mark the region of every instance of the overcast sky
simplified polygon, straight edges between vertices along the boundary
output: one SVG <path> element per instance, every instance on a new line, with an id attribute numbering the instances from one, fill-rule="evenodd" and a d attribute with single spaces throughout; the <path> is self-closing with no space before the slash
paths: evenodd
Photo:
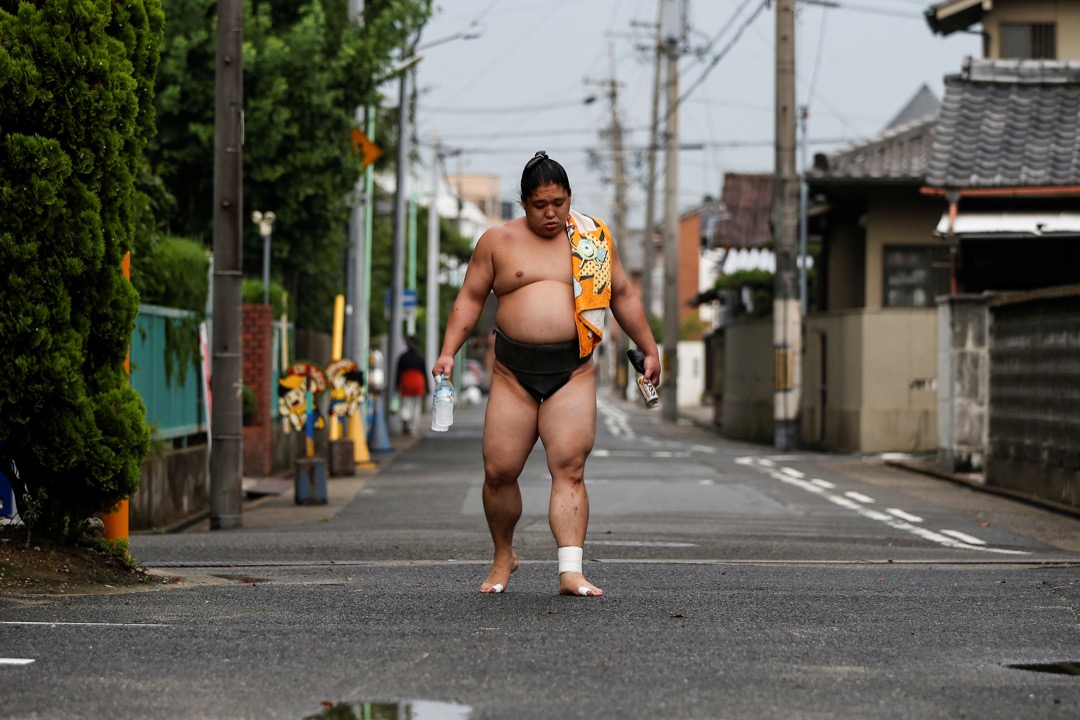
<path id="1" fill-rule="evenodd" d="M 628 151 L 647 146 L 653 81 L 652 32 L 660 0 L 443 0 L 420 38 L 423 59 L 418 66 L 418 139 L 427 164 L 434 139 L 463 153 L 447 160 L 450 172 L 498 175 L 504 199 L 517 199 L 521 168 L 536 150 L 543 149 L 567 168 L 575 204 L 580 210 L 610 220 L 613 201 L 608 140 L 599 133 L 612 122 L 608 88 L 612 76 L 618 83 L 618 111 Z M 940 98 L 945 75 L 959 72 L 965 56 L 979 56 L 979 36 L 959 33 L 944 39 L 931 33 L 921 13 L 932 3 L 919 0 L 837 0 L 838 8 L 800 2 L 796 23 L 797 100 L 809 106 L 810 155 L 878 134 L 924 83 Z M 702 144 L 704 149 L 681 151 L 679 205 L 683 210 L 700 202 L 705 195 L 719 196 L 724 172 L 772 172 L 775 2 L 762 10 L 765 0 L 688 0 L 691 50 L 680 62 L 680 95 L 692 89 L 679 109 L 680 142 Z M 630 154 L 630 226 L 643 224 L 644 167 L 639 168 Z M 464 31 L 482 33 L 477 39 L 441 41 Z M 590 150 L 599 150 L 605 166 L 590 162 Z"/>

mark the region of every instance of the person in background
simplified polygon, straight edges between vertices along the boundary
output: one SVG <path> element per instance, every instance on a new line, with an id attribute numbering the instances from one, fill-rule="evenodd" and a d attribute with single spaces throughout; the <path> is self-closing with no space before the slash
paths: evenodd
<path id="1" fill-rule="evenodd" d="M 396 385 L 402 401 L 400 415 L 402 433 L 415 436 L 421 421 L 423 403 L 430 391 L 425 360 L 419 351 L 419 341 L 414 335 L 406 338 L 406 350 L 398 358 L 396 370 Z"/>
<path id="2" fill-rule="evenodd" d="M 526 215 L 486 231 L 479 239 L 448 322 L 441 351 L 431 375 L 451 374 L 456 353 L 475 329 L 489 292 L 497 296 L 494 360 L 482 441 L 484 464 L 483 506 L 494 546 L 493 564 L 479 591 L 486 593 L 503 593 L 519 563 L 513 548 L 513 532 L 523 510 L 518 478 L 536 442 L 542 440 L 552 481 L 548 518 L 557 545 L 560 595 L 603 596 L 602 589 L 587 581 L 582 571 L 583 546 L 590 512 L 583 471 L 594 441 L 596 425 L 596 392 L 592 354 L 602 338 L 607 308 L 644 354 L 645 377 L 657 385 L 661 376 L 658 351 L 640 302 L 624 270 L 606 224 L 571 209 L 571 188 L 564 168 L 541 151 L 526 164 L 521 179 L 521 201 Z"/>

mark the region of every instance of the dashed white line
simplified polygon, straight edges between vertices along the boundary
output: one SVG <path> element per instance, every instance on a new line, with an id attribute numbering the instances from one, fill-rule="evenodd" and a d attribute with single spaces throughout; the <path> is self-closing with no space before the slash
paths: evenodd
<path id="1" fill-rule="evenodd" d="M 812 479 L 811 482 L 815 485 L 825 489 L 833 489 L 837 486 L 835 484 L 821 479 Z"/>
<path id="2" fill-rule="evenodd" d="M 867 508 L 864 503 L 874 503 L 873 498 L 856 492 L 849 492 L 839 495 L 828 492 L 831 484 L 818 480 L 805 481 L 803 473 L 788 467 L 783 467 L 778 471 L 770 469 L 775 464 L 763 458 L 737 458 L 736 462 L 742 465 L 761 466 L 763 471 L 779 481 L 814 493 L 835 504 L 858 513 L 862 516 L 946 547 L 981 551 L 1000 554 L 1017 555 L 1030 555 L 1025 551 L 989 547 L 985 541 L 958 531 L 944 530 L 937 532 L 911 524 L 917 522 L 922 522 L 922 518 L 907 513 L 897 508 L 891 508 L 884 512 Z"/>
<path id="3" fill-rule="evenodd" d="M 959 531 L 944 529 L 946 530 L 941 530 L 941 533 L 949 536 L 968 544 L 973 545 L 983 546 L 987 544 L 985 541 Z"/>
<path id="4" fill-rule="evenodd" d="M 73 622 L 51 621 L 0 621 L 0 625 L 19 626 L 76 626 L 99 627 L 167 627 L 167 625 L 158 623 L 123 623 L 101 622 Z"/>
<path id="5" fill-rule="evenodd" d="M 898 508 L 889 508 L 885 511 L 894 516 L 912 523 L 918 523 L 923 522 L 923 518 L 906 512 Z"/>
<path id="6" fill-rule="evenodd" d="M 20 658 L 0 658 L 0 666 L 23 666 L 31 664 L 36 661 L 34 659 Z"/>
<path id="7" fill-rule="evenodd" d="M 848 491 L 843 494 L 849 498 L 858 502 L 866 504 L 871 504 L 875 502 L 874 498 L 868 496 L 854 491 Z"/>

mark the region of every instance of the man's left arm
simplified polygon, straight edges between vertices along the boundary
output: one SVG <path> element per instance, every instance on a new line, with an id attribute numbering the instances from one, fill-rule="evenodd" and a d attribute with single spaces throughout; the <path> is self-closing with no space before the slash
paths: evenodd
<path id="1" fill-rule="evenodd" d="M 660 383 L 660 362 L 657 347 L 643 307 L 622 265 L 613 243 L 609 243 L 612 256 L 611 281 L 612 285 L 611 304 L 611 311 L 619 325 L 645 355 L 644 365 L 645 369 L 644 377 L 657 387 Z"/>

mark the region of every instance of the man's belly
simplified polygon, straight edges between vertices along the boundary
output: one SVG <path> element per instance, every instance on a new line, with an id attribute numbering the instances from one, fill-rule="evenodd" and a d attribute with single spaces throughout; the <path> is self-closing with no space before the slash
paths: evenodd
<path id="1" fill-rule="evenodd" d="M 572 290 L 563 282 L 543 281 L 529 284 L 499 297 L 496 318 L 497 325 L 512 339 L 522 343 L 543 344 L 566 342 L 577 338 Z"/>

